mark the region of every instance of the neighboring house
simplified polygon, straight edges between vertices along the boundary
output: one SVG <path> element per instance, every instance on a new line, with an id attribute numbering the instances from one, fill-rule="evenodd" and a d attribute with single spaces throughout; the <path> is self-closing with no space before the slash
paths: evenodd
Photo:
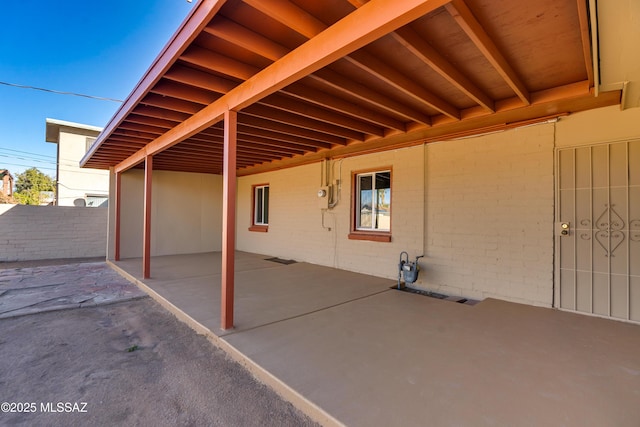
<path id="1" fill-rule="evenodd" d="M 232 307 L 234 249 L 310 262 L 395 279 L 400 251 L 425 256 L 417 287 L 477 299 L 491 297 L 640 323 L 640 57 L 637 53 L 640 30 L 633 19 L 640 15 L 640 2 L 553 0 L 500 1 L 496 0 L 410 1 L 201 1 L 196 7 L 106 127 L 82 161 L 83 167 L 112 170 L 108 258 L 143 257 L 143 277 L 150 277 L 150 256 L 213 251 L 223 251 L 223 307 Z M 231 328 L 234 319 L 225 313 L 222 328 Z"/>
<path id="2" fill-rule="evenodd" d="M 109 176 L 107 171 L 95 169 L 80 168 L 79 162 L 86 153 L 102 129 L 98 127 L 46 118 L 46 141 L 57 144 L 56 198 L 55 204 L 61 206 L 78 206 L 97 207 L 106 206 L 108 202 Z"/>
<path id="3" fill-rule="evenodd" d="M 13 177 L 10 172 L 6 169 L 2 169 L 0 172 L 0 191 L 4 196 L 11 197 L 13 194 L 13 189 L 14 181 Z"/>

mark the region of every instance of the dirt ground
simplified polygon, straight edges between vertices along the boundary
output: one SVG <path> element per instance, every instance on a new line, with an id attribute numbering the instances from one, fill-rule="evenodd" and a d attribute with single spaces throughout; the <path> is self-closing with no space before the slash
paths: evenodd
<path id="1" fill-rule="evenodd" d="M 0 425 L 49 426 L 123 425 L 182 426 L 304 426 L 315 424 L 269 388 L 258 382 L 240 365 L 228 358 L 224 352 L 180 322 L 149 297 L 116 304 L 28 315 L 0 320 Z"/>

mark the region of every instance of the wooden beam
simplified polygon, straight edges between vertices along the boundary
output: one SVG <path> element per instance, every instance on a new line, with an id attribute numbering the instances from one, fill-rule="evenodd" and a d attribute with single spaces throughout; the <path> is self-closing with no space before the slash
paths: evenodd
<path id="1" fill-rule="evenodd" d="M 453 65 L 441 55 L 427 42 L 423 39 L 409 26 L 405 26 L 392 34 L 393 37 L 412 53 L 466 95 L 487 110 L 493 112 L 494 110 L 494 101 L 466 77 Z"/>
<path id="2" fill-rule="evenodd" d="M 156 166 L 161 161 L 172 159 L 196 162 L 197 161 L 207 161 L 213 159 L 223 160 L 223 153 L 221 149 L 218 153 L 216 150 L 204 151 L 200 149 L 188 148 L 182 148 L 180 144 L 176 147 L 180 147 L 180 151 L 167 151 L 155 156 L 154 161 Z M 274 160 L 293 156 L 282 155 L 269 152 L 264 152 L 260 150 L 254 150 L 240 149 L 238 146 L 237 151 L 236 159 L 245 159 L 253 161 L 264 158 L 266 160 Z"/>
<path id="3" fill-rule="evenodd" d="M 469 37 L 481 52 L 525 105 L 530 105 L 530 94 L 521 79 L 503 55 L 463 0 L 453 0 L 445 6 L 447 10 Z"/>
<path id="4" fill-rule="evenodd" d="M 147 93 L 192 42 L 211 19 L 217 14 L 221 7 L 225 4 L 226 0 L 202 0 L 197 3 L 192 11 L 185 19 L 178 30 L 166 45 L 131 93 L 113 116 L 90 149 L 80 161 L 81 166 L 85 165 L 86 161 L 98 150 L 102 144 Z"/>
<path id="5" fill-rule="evenodd" d="M 372 0 L 279 60 L 267 67 L 214 102 L 153 141 L 145 147 L 116 166 L 117 172 L 129 169 L 144 159 L 146 155 L 154 154 L 172 146 L 221 120 L 227 110 L 239 110 L 253 104 L 269 95 L 341 58 L 383 36 L 448 3 L 448 0 L 407 0 L 400 3 L 387 0 Z"/>
<path id="6" fill-rule="evenodd" d="M 265 58 L 275 61 L 290 52 L 289 49 L 249 29 L 221 16 L 217 16 L 203 31 L 241 47 L 251 52 L 257 53 Z M 282 2 L 264 2 L 262 3 L 279 4 Z"/>
<path id="7" fill-rule="evenodd" d="M 255 32 L 223 17 L 219 17 L 203 30 L 208 33 L 216 36 L 238 46 L 258 54 L 272 61 L 276 61 L 288 54 L 290 50 Z M 360 119 L 364 119 L 377 125 L 384 124 L 390 128 L 405 131 L 404 123 L 398 121 L 378 113 L 364 109 L 362 107 L 334 97 L 321 90 L 317 90 L 300 84 L 294 84 L 282 89 L 284 93 L 290 94 L 302 100 L 316 104 L 351 116 Z M 274 8 L 283 8 L 281 3 L 272 2 L 260 6 L 265 10 L 270 10 Z M 192 73 L 180 72 L 191 80 L 198 76 Z M 205 87 L 209 81 L 198 80 L 203 84 L 199 87 Z M 195 84 L 183 77 L 182 82 L 189 84 Z M 227 87 L 222 93 L 228 92 L 232 87 Z M 288 16 L 286 13 L 281 16 Z M 202 73 L 210 77 L 207 73 Z"/>
<path id="8" fill-rule="evenodd" d="M 273 19 L 286 25 L 300 34 L 310 39 L 325 29 L 326 25 L 310 14 L 292 3 L 287 1 L 242 0 L 247 4 Z"/>
<path id="9" fill-rule="evenodd" d="M 259 71 L 259 68 L 240 62 L 236 60 L 212 51 L 196 46 L 192 46 L 182 55 L 180 59 L 185 62 L 195 65 L 229 76 L 244 80 L 249 78 Z"/>
<path id="10" fill-rule="evenodd" d="M 255 136 L 274 140 L 275 141 L 285 142 L 314 148 L 314 149 L 323 148 L 330 148 L 333 144 L 323 142 L 298 136 L 293 136 L 269 130 L 266 130 L 246 125 L 238 125 L 238 132 L 244 135 Z M 346 144 L 345 140 L 342 145 Z"/>
<path id="11" fill-rule="evenodd" d="M 184 66 L 176 65 L 163 76 L 167 79 L 186 84 L 221 94 L 226 93 L 238 85 L 238 83 L 206 72 L 197 70 Z"/>
<path id="12" fill-rule="evenodd" d="M 404 75 L 392 67 L 388 65 L 374 56 L 362 50 L 363 51 L 354 52 L 345 59 L 363 70 L 367 71 L 386 83 L 405 94 L 405 95 L 426 106 L 434 109 L 456 120 L 460 119 L 460 112 L 457 108 L 440 98 L 436 96 L 410 78 Z"/>
<path id="13" fill-rule="evenodd" d="M 621 91 L 604 92 L 597 97 L 593 97 L 593 90 L 589 91 L 588 81 L 532 93 L 532 105 L 524 106 L 519 98 L 515 97 L 509 102 L 496 102 L 496 113 L 489 113 L 482 109 L 482 115 L 458 121 L 451 120 L 432 126 L 416 126 L 405 133 L 379 139 L 373 139 L 363 143 L 351 144 L 276 162 L 246 168 L 238 171 L 238 176 L 243 176 L 266 172 L 320 161 L 328 157 L 336 158 L 424 144 L 433 141 L 443 141 L 461 136 L 477 135 L 492 129 L 503 129 L 516 126 L 520 123 L 528 123 L 539 121 L 542 116 L 547 119 L 577 112 L 619 104 L 621 97 Z"/>
<path id="14" fill-rule="evenodd" d="M 121 129 L 148 134 L 160 135 L 166 132 L 167 128 L 161 128 L 145 124 L 134 123 L 129 121 L 128 117 L 127 120 L 122 123 L 118 128 Z"/>
<path id="15" fill-rule="evenodd" d="M 274 141 L 263 138 L 247 137 L 238 132 L 238 151 L 242 148 L 248 150 L 254 149 L 273 152 L 283 154 L 302 154 L 310 150 L 305 146 L 301 146 L 280 141 Z M 210 146 L 213 144 L 219 144 L 222 148 L 223 138 L 223 129 L 210 128 L 187 140 L 184 142 L 199 141 L 204 141 Z M 199 138 L 201 136 L 206 138 Z M 179 144 L 177 147 L 183 144 Z"/>
<path id="16" fill-rule="evenodd" d="M 323 127 L 328 128 L 327 134 L 357 140 L 362 140 L 362 133 L 379 136 L 385 135 L 383 130 L 379 127 L 356 118 L 351 118 L 323 109 L 281 96 L 274 95 L 262 101 L 262 103 L 289 111 L 303 112 L 302 116 L 316 120 L 317 119 L 327 123 L 319 123 L 311 129 L 319 130 Z M 198 89 L 189 82 L 185 85 L 180 83 L 171 83 L 167 80 L 163 80 L 152 89 L 153 93 L 174 98 L 183 101 L 197 103 L 204 106 L 209 104 L 219 97 L 210 92 Z M 184 112 L 188 108 L 192 108 L 187 104 L 180 106 Z M 177 105 L 175 100 L 171 100 L 171 105 Z M 164 98 L 158 100 L 158 104 L 163 102 Z"/>
<path id="17" fill-rule="evenodd" d="M 400 117 L 430 126 L 431 122 L 429 115 L 412 107 L 392 99 L 370 88 L 355 82 L 327 68 L 319 71 L 309 76 L 306 80 L 314 80 L 322 84 L 333 88 L 345 94 L 369 105 L 376 107 Z"/>
<path id="18" fill-rule="evenodd" d="M 315 151 L 319 148 L 329 148 L 333 145 L 322 143 L 308 143 L 307 140 L 302 141 L 302 140 L 295 143 L 287 141 L 259 136 L 242 134 L 241 130 L 239 130 L 238 138 L 241 145 L 247 146 L 247 144 L 251 144 L 258 143 L 266 146 L 277 147 L 288 149 L 303 150 L 303 152 Z"/>
<path id="19" fill-rule="evenodd" d="M 210 104 L 220 97 L 219 93 L 209 91 L 190 85 L 174 82 L 167 79 L 163 79 L 150 91 L 153 93 L 158 94 L 164 97 L 170 97 L 199 104 L 206 105 Z"/>
<path id="20" fill-rule="evenodd" d="M 224 155 L 223 178 L 223 214 L 222 237 L 222 261 L 221 284 L 221 328 L 225 330 L 233 328 L 234 322 L 234 294 L 235 240 L 236 174 L 237 112 L 228 110 L 224 114 Z"/>
<path id="21" fill-rule="evenodd" d="M 260 102 L 258 105 L 251 105 L 252 111 L 262 111 L 262 117 L 294 126 L 344 138 L 363 140 L 364 138 L 362 132 L 359 132 L 319 120 L 311 115 L 304 115 L 304 110 L 298 111 L 287 108 L 287 103 L 278 102 L 276 99 L 270 98 Z M 260 104 L 268 104 L 268 107 L 260 105 Z M 313 109 L 317 109 L 317 107 L 308 106 Z"/>
<path id="22" fill-rule="evenodd" d="M 272 133 L 269 137 L 259 136 L 254 134 L 243 134 L 242 129 L 238 128 L 238 145 L 244 148 L 250 148 L 254 147 L 267 149 L 272 148 L 279 152 L 283 150 L 295 154 L 302 154 L 311 151 L 315 151 L 318 147 L 323 148 L 330 148 L 332 145 L 344 143 L 344 140 L 338 140 L 338 142 L 327 143 L 319 141 L 298 140 L 286 141 L 281 140 L 278 134 Z M 223 141 L 223 128 L 211 128 L 198 135 L 204 134 L 212 137 L 214 141 L 218 140 Z M 192 137 L 185 141 L 200 140 L 196 137 Z M 219 130 L 220 135 L 216 134 Z"/>
<path id="23" fill-rule="evenodd" d="M 244 1 L 249 4 L 274 19 L 291 28 L 310 39 L 316 36 L 327 28 L 325 24 L 298 7 L 287 1 L 277 2 L 274 1 L 268 2 L 258 0 Z M 431 94 L 413 82 L 403 76 L 398 77 L 399 73 L 389 67 L 385 67 L 384 80 L 389 81 L 401 80 L 401 84 L 399 88 L 404 91 L 403 87 L 407 87 L 406 95 L 416 98 L 418 93 L 423 96 L 418 97 L 419 102 L 423 102 L 427 99 L 427 106 L 452 116 L 457 119 L 459 118 L 459 112 L 452 106 Z M 427 124 L 431 123 L 427 117 L 421 117 L 418 122 Z M 395 78 L 395 80 L 388 80 L 390 72 Z M 358 7 L 363 6 L 365 2 L 359 2 Z M 330 84 L 330 81 L 322 81 L 326 84 Z M 376 74 L 381 78 L 382 74 Z M 357 62 L 356 65 L 362 65 Z M 366 68 L 370 72 L 374 72 Z"/>
<path id="24" fill-rule="evenodd" d="M 266 130 L 270 130 L 294 136 L 306 138 L 321 141 L 328 142 L 332 144 L 345 144 L 344 138 L 324 134 L 320 132 L 303 127 L 298 126 L 291 122 L 287 121 L 281 121 L 260 113 L 264 110 L 250 110 L 254 107 L 249 107 L 241 112 L 245 115 L 246 120 L 242 120 L 243 124 L 248 126 Z M 298 116 L 293 116 L 298 118 Z"/>
<path id="25" fill-rule="evenodd" d="M 581 37 L 584 61 L 590 87 L 594 87 L 594 75 L 591 42 L 591 37 L 587 7 L 587 1 L 583 0 L 577 0 L 577 4 L 580 27 L 580 33 Z"/>
<path id="26" fill-rule="evenodd" d="M 144 213 L 143 226 L 143 278 L 146 279 L 150 278 L 151 239 L 151 213 L 152 197 L 151 199 L 152 185 L 153 156 L 149 155 L 145 157 L 144 188 L 144 202 L 143 209 Z"/>
<path id="27" fill-rule="evenodd" d="M 189 114 L 176 111 L 168 110 L 153 106 L 147 106 L 140 104 L 132 111 L 135 113 L 147 117 L 151 117 L 170 121 L 175 122 L 172 126 L 185 120 L 190 116 Z"/>
<path id="28" fill-rule="evenodd" d="M 148 125 L 167 130 L 175 126 L 177 122 L 165 119 L 162 119 L 143 115 L 134 113 L 132 113 L 127 116 L 127 122 Z"/>
<path id="29" fill-rule="evenodd" d="M 302 103 L 293 98 L 284 95 L 274 94 L 259 102 L 287 112 L 295 111 L 295 114 L 304 117 L 317 121 L 321 124 L 325 124 L 327 129 L 327 133 L 357 140 L 363 140 L 363 134 L 380 136 L 384 135 L 384 131 L 381 127 L 373 125 L 364 121 L 346 116 L 308 103 Z"/>
<path id="30" fill-rule="evenodd" d="M 313 87 L 300 84 L 294 84 L 282 89 L 281 92 L 291 96 L 343 114 L 346 114 L 354 118 L 366 121 L 377 126 L 381 126 L 402 131 L 406 131 L 404 123 L 389 116 L 372 110 L 337 97 L 323 90 L 317 89 Z"/>
<path id="31" fill-rule="evenodd" d="M 172 111 L 176 111 L 192 115 L 201 110 L 204 105 L 159 94 L 149 93 L 141 102 L 140 104 L 152 106 Z"/>

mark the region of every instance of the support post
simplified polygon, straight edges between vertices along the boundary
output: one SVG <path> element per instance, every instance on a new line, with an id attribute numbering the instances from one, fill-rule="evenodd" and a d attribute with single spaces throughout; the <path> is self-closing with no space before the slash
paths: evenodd
<path id="1" fill-rule="evenodd" d="M 224 114 L 224 154 L 223 177 L 223 213 L 222 236 L 222 263 L 221 286 L 221 328 L 224 330 L 233 328 L 234 318 L 234 269 L 235 247 L 236 168 L 237 124 L 237 112 L 228 110 Z"/>
<path id="2" fill-rule="evenodd" d="M 143 278 L 146 279 L 150 278 L 150 252 L 151 230 L 151 202 L 153 158 L 150 154 L 145 157 L 144 195 L 144 210 L 143 233 Z"/>
<path id="3" fill-rule="evenodd" d="M 119 262 L 120 258 L 120 235 L 121 213 L 121 173 L 116 171 L 115 176 L 115 194 L 114 201 L 115 199 L 114 214 L 115 218 L 114 237 L 114 260 Z"/>

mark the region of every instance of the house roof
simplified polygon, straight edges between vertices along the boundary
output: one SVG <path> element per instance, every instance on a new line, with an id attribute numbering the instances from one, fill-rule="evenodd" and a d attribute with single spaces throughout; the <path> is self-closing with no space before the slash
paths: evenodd
<path id="1" fill-rule="evenodd" d="M 84 167 L 128 169 L 140 163 L 146 155 L 154 155 L 154 169 L 222 173 L 223 128 L 222 114 L 226 108 L 238 111 L 237 174 L 248 174 L 322 159 L 473 134 L 541 121 L 578 111 L 620 103 L 621 90 L 594 94 L 594 60 L 590 18 L 586 0 L 405 0 L 401 2 L 382 0 L 291 0 L 287 1 L 237 0 L 201 0 L 194 9 L 105 128 L 81 163 Z"/>
<path id="2" fill-rule="evenodd" d="M 74 129 L 77 133 L 86 134 L 91 136 L 95 136 L 103 130 L 103 128 L 89 125 L 54 119 L 46 118 L 46 123 L 45 138 L 46 142 L 59 143 L 60 128 L 67 128 Z"/>

